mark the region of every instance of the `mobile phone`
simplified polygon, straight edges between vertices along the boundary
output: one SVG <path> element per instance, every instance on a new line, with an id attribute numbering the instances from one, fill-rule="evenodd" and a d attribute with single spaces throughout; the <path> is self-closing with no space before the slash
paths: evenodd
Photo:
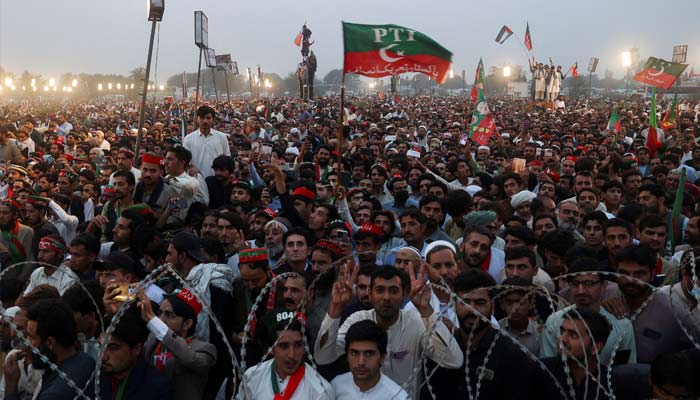
<path id="1" fill-rule="evenodd" d="M 513 161 L 513 169 L 514 173 L 521 173 L 525 171 L 526 169 L 526 160 L 521 158 L 514 158 Z"/>
<path id="2" fill-rule="evenodd" d="M 115 298 L 116 301 L 124 302 L 128 300 L 132 300 L 136 298 L 136 289 L 133 285 L 125 283 L 120 283 L 118 289 L 119 289 L 119 293 Z"/>
<path id="3" fill-rule="evenodd" d="M 260 143 L 258 142 L 252 142 L 251 145 L 251 151 L 255 152 L 259 152 L 260 150 Z"/>
<path id="4" fill-rule="evenodd" d="M 65 167 L 64 163 L 60 162 L 56 162 L 55 167 L 58 169 L 64 169 Z"/>
<path id="5" fill-rule="evenodd" d="M 347 242 L 349 237 L 348 231 L 340 229 L 336 231 L 336 239 L 341 242 Z"/>

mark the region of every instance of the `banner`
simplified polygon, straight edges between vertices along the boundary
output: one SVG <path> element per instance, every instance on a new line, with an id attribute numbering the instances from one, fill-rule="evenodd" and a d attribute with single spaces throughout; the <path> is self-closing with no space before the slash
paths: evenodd
<path id="1" fill-rule="evenodd" d="M 650 57 L 644 65 L 641 71 L 637 73 L 634 77 L 636 81 L 656 87 L 665 89 L 669 89 L 675 82 L 685 69 L 687 64 L 669 62 L 655 57 Z"/>
<path id="2" fill-rule="evenodd" d="M 471 139 L 480 145 L 486 145 L 493 134 L 495 130 L 495 121 L 487 103 L 483 90 L 479 90 L 477 103 L 473 112 L 472 119 L 470 126 L 470 135 Z"/>
<path id="3" fill-rule="evenodd" d="M 233 67 L 232 63 L 231 56 L 230 54 L 224 54 L 222 55 L 216 55 L 215 58 L 215 63 L 217 70 L 222 71 L 232 71 Z"/>
<path id="4" fill-rule="evenodd" d="M 217 67 L 215 49 L 208 48 L 207 50 L 206 48 L 206 55 L 205 59 L 206 67 L 210 68 L 214 68 Z"/>
<path id="5" fill-rule="evenodd" d="M 194 15 L 195 19 L 195 43 L 200 49 L 204 49 L 208 48 L 208 19 L 205 14 L 201 11 L 195 11 Z"/>

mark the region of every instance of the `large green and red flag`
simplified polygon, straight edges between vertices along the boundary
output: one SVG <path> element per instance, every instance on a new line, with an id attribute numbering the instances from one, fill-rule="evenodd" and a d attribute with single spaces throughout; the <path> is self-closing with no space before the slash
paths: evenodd
<path id="1" fill-rule="evenodd" d="M 635 75 L 634 79 L 642 83 L 648 84 L 655 87 L 666 89 L 670 88 L 686 68 L 687 64 L 669 62 L 655 57 L 650 57 L 643 66 L 642 70 Z"/>
<path id="2" fill-rule="evenodd" d="M 483 89 L 478 90 L 478 98 L 474 109 L 470 126 L 470 138 L 480 145 L 487 145 L 488 141 L 495 131 L 495 121 L 489 109 Z"/>
<path id="3" fill-rule="evenodd" d="M 678 108 L 678 98 L 677 94 L 675 94 L 672 102 L 669 106 L 666 112 L 662 121 L 661 126 L 663 130 L 675 128 L 677 126 Z"/>
<path id="4" fill-rule="evenodd" d="M 615 133 L 620 133 L 621 129 L 621 124 L 617 109 L 613 109 L 613 110 L 609 119 L 607 129 Z"/>
<path id="5" fill-rule="evenodd" d="M 439 83 L 444 83 L 452 62 L 452 53 L 448 50 L 424 34 L 415 30 L 397 25 L 370 25 L 349 23 L 343 22 L 344 53 L 344 73 L 353 73 L 375 78 L 413 72 L 422 73 L 434 79 Z"/>
<path id="6" fill-rule="evenodd" d="M 480 60 L 476 70 L 475 75 L 474 83 L 471 90 L 470 95 L 472 101 L 477 101 L 480 91 L 484 89 L 484 68 L 482 59 L 480 57 Z"/>
<path id="7" fill-rule="evenodd" d="M 652 86 L 652 91 L 650 108 L 649 121 L 650 125 L 654 127 L 654 128 L 658 128 L 657 117 L 656 113 L 657 109 L 657 100 L 656 89 Z"/>
<path id="8" fill-rule="evenodd" d="M 681 211 L 683 207 L 684 187 L 686 179 L 686 172 L 685 168 L 682 168 L 678 185 L 674 201 L 672 213 L 672 226 L 669 233 L 669 241 L 671 244 L 671 250 L 675 249 L 675 245 L 680 241 L 680 238 L 675 237 L 676 232 L 681 232 L 679 225 L 680 221 L 680 217 Z"/>

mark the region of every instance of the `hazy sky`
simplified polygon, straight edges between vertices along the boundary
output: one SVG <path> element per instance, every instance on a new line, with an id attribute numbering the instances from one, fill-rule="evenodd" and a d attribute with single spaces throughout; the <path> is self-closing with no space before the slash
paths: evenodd
<path id="1" fill-rule="evenodd" d="M 670 60 L 673 45 L 689 44 L 688 63 L 700 66 L 700 3 L 696 0 L 676 0 L 665 2 L 645 0 L 603 0 L 571 1 L 509 0 L 478 2 L 465 0 L 405 1 L 363 0 L 344 1 L 324 0 L 281 0 L 259 1 L 207 0 L 166 0 L 165 16 L 160 25 L 160 42 L 157 73 L 160 82 L 183 70 L 197 71 L 198 51 L 193 42 L 193 11 L 202 9 L 209 18 L 209 44 L 220 53 L 231 53 L 241 69 L 259 64 L 263 70 L 284 75 L 295 68 L 301 53 L 292 42 L 305 20 L 313 32 L 314 46 L 318 59 L 318 74 L 322 78 L 329 70 L 342 67 L 342 45 L 341 20 L 360 23 L 395 23 L 426 33 L 454 53 L 453 61 L 456 72 L 466 68 L 468 81 L 472 80 L 476 64 L 482 55 L 486 66 L 508 63 L 526 65 L 526 56 L 520 44 L 528 21 L 532 33 L 535 57 L 545 60 L 550 57 L 566 68 L 578 60 L 580 71 L 584 71 L 591 56 L 600 57 L 599 74 L 609 67 L 619 76 L 623 74 L 619 52 L 631 47 L 640 47 L 641 57 L 655 56 Z M 17 74 L 25 69 L 56 77 L 63 72 L 116 73 L 125 74 L 136 66 L 145 66 L 150 23 L 146 20 L 145 0 L 0 0 L 0 66 Z M 502 46 L 493 40 L 503 23 L 508 25 L 517 33 Z"/>

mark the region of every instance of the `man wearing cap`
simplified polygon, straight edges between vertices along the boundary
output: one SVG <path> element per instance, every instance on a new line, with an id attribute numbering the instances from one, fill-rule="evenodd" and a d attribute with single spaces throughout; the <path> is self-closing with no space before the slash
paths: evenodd
<path id="1" fill-rule="evenodd" d="M 162 170 L 163 158 L 151 152 L 147 152 L 142 155 L 141 168 L 141 178 L 135 186 L 133 198 L 136 203 L 146 203 L 154 212 L 158 216 L 163 212 L 168 205 L 169 199 L 176 194 L 174 189 L 164 181 L 162 174 Z"/>
<path id="2" fill-rule="evenodd" d="M 221 324 L 226 335 L 230 337 L 233 330 L 233 323 L 235 316 L 231 311 L 235 305 L 232 296 L 234 290 L 232 285 L 233 277 L 233 270 L 225 264 L 218 264 L 206 263 L 207 257 L 202 253 L 200 240 L 195 234 L 183 230 L 176 234 L 169 245 L 167 251 L 166 262 L 171 263 L 180 276 L 192 287 L 199 301 L 208 306 Z M 217 362 L 215 367 L 211 369 L 207 390 L 209 392 L 217 390 L 226 376 L 231 375 L 230 361 L 226 347 L 220 335 L 216 330 L 207 313 L 198 313 L 196 328 L 196 336 L 213 344 L 217 350 Z"/>
<path id="3" fill-rule="evenodd" d="M 183 146 L 192 153 L 192 166 L 195 168 L 190 168 L 190 173 L 194 175 L 197 171 L 205 178 L 214 175 L 214 171 L 212 167 L 215 158 L 222 155 L 227 156 L 231 156 L 228 140 L 224 133 L 217 131 L 212 128 L 215 118 L 215 110 L 208 106 L 200 106 L 197 111 L 197 120 L 199 128 L 186 136 L 183 142 Z"/>
<path id="4" fill-rule="evenodd" d="M 361 267 L 369 265 L 381 265 L 382 261 L 377 254 L 381 247 L 383 242 L 382 237 L 383 239 L 382 229 L 376 224 L 362 224 L 359 229 L 354 235 L 355 245 L 358 253 L 357 256 Z"/>
<path id="5" fill-rule="evenodd" d="M 124 147 L 119 149 L 118 153 L 116 158 L 118 171 L 132 172 L 136 182 L 139 182 L 141 177 L 141 171 L 134 167 L 135 155 L 130 149 Z M 114 185 L 114 178 L 116 171 L 110 176 L 109 184 Z"/>
<path id="6" fill-rule="evenodd" d="M 60 235 L 55 225 L 50 222 L 46 217 L 46 213 L 50 199 L 41 197 L 31 196 L 27 200 L 24 209 L 25 212 L 23 221 L 34 230 L 34 234 L 31 248 L 32 254 L 36 255 L 37 253 L 40 239 L 48 235 L 53 234 Z"/>
<path id="7" fill-rule="evenodd" d="M 186 289 L 182 289 L 167 296 L 159 306 L 159 317 L 154 312 L 149 298 L 142 292 L 138 294 L 138 306 L 141 311 L 141 315 L 150 333 L 148 340 L 144 344 L 144 358 L 171 379 L 174 385 L 174 400 L 181 400 L 200 399 L 204 396 L 209 370 L 216 362 L 216 348 L 209 343 L 200 339 L 194 334 L 198 315 L 202 310 L 202 305 L 192 293 Z"/>
<path id="8" fill-rule="evenodd" d="M 13 200 L 4 200 L 0 202 L 0 244 L 5 247 L 6 251 L 9 255 L 9 263 L 15 263 L 34 260 L 35 253 L 31 251 L 34 232 L 32 228 L 19 222 L 18 213 L 20 205 Z M 25 279 L 28 277 L 30 270 L 29 266 L 24 266 L 8 271 L 5 275 L 6 278 L 12 277 Z"/>
<path id="9" fill-rule="evenodd" d="M 66 265 L 62 263 L 67 249 L 63 241 L 59 235 L 55 234 L 44 236 L 39 242 L 39 249 L 36 259 L 43 264 L 33 271 L 30 277 L 28 285 L 24 292 L 26 294 L 30 292 L 39 285 L 47 284 L 56 288 L 61 295 L 76 282 L 79 280 L 78 276 Z"/>

